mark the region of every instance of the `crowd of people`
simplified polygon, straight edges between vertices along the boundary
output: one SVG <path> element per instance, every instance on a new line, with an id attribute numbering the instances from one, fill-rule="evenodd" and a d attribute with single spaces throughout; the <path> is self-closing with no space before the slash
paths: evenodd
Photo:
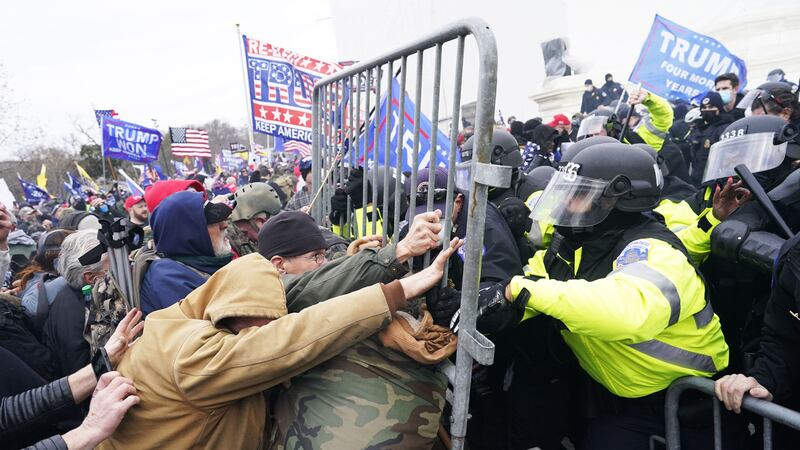
<path id="1" fill-rule="evenodd" d="M 409 177 L 384 167 L 347 169 L 346 180 L 313 180 L 311 157 L 215 175 L 156 181 L 140 196 L 114 185 L 106 192 L 90 191 L 66 204 L 0 205 L 0 272 L 5 273 L 0 313 L 0 434 L 3 448 L 75 449 L 92 448 L 444 448 L 449 445 L 448 381 L 438 364 L 456 356 L 464 267 L 472 263 L 461 248 L 469 238 L 470 186 L 457 181 L 450 193 L 447 168 L 420 169 L 412 186 Z M 644 90 L 628 93 L 608 74 L 601 89 L 587 79 L 581 112 L 496 126 L 491 142 L 491 163 L 513 168 L 510 187 L 489 189 L 481 260 L 477 328 L 497 346 L 493 365 L 472 367 L 468 449 L 650 448 L 651 436 L 664 436 L 665 391 L 679 377 L 696 376 L 715 379 L 716 395 L 732 413 L 723 414 L 724 448 L 753 448 L 762 430 L 758 419 L 741 410 L 746 394 L 797 409 L 800 284 L 798 261 L 800 122 L 797 87 L 780 76 L 744 93 L 735 74 L 723 74 L 695 104 L 668 101 Z M 713 437 L 711 403 L 688 395 L 680 413 L 684 448 L 708 448 Z M 113 222 L 127 232 L 127 260 L 117 261 L 107 231 Z M 476 142 L 469 127 L 459 135 L 457 150 L 462 163 L 472 160 Z M 746 165 L 767 195 L 751 201 L 758 187 L 740 180 L 733 168 Z M 315 202 L 325 202 L 326 217 L 318 224 L 309 213 Z M 779 428 L 775 443 L 791 447 L 793 433 Z M 329 198 L 319 195 L 319 183 L 335 182 Z M 119 279 L 119 270 L 129 271 L 132 291 Z"/>

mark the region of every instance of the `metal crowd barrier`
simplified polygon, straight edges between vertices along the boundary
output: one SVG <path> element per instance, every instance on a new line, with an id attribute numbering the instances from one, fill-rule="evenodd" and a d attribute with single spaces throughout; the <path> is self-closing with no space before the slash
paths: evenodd
<path id="1" fill-rule="evenodd" d="M 697 390 L 712 396 L 714 423 L 714 450 L 722 450 L 721 418 L 720 401 L 716 399 L 713 380 L 700 377 L 685 377 L 675 381 L 668 390 L 665 403 L 666 441 L 666 450 L 680 450 L 681 446 L 680 437 L 680 425 L 678 417 L 678 411 L 681 394 L 688 390 Z M 750 411 L 763 417 L 763 450 L 772 450 L 772 423 L 777 422 L 795 429 L 800 430 L 800 412 L 794 411 L 771 402 L 751 397 L 745 396 L 742 403 L 742 409 Z"/>
<path id="2" fill-rule="evenodd" d="M 443 217 L 444 230 L 450 230 L 454 186 L 465 38 L 472 35 L 478 50 L 478 76 L 474 155 L 472 165 L 464 268 L 457 359 L 455 367 L 450 363 L 443 368 L 454 389 L 447 394 L 452 403 L 451 432 L 453 449 L 463 449 L 467 426 L 469 395 L 473 360 L 485 365 L 493 363 L 494 345 L 475 329 L 487 195 L 489 186 L 503 187 L 510 177 L 510 169 L 490 165 L 490 145 L 493 131 L 496 89 L 497 51 L 494 36 L 489 26 L 481 19 L 470 18 L 458 21 L 392 52 L 351 66 L 316 83 L 313 93 L 312 116 L 313 147 L 312 176 L 320 197 L 313 204 L 311 214 L 320 225 L 329 219 L 331 196 L 347 182 L 348 169 L 364 167 L 363 202 L 367 206 L 368 188 L 371 187 L 372 198 L 377 200 L 379 183 L 383 184 L 383 205 L 389 205 L 392 177 L 388 169 L 395 168 L 394 187 L 395 194 L 392 235 L 388 235 L 388 222 L 381 227 L 383 237 L 397 242 L 401 223 L 399 196 L 404 194 L 400 173 L 405 152 L 404 139 L 397 138 L 396 158 L 391 159 L 387 150 L 382 161 L 377 161 L 376 150 L 370 151 L 365 140 L 357 139 L 370 127 L 392 129 L 400 123 L 399 129 L 404 130 L 402 119 L 413 114 L 414 124 L 410 185 L 415 187 L 420 163 L 419 158 L 424 52 L 432 48 L 435 53 L 431 97 L 430 174 L 435 170 L 441 87 L 443 45 L 454 42 L 457 48 L 452 99 L 448 178 L 447 207 Z M 352 196 L 347 197 L 347 217 L 340 218 L 340 233 L 355 237 L 377 233 L 378 208 L 361 208 L 359 218 L 353 210 Z M 383 82 L 386 88 L 386 98 L 392 99 L 392 79 L 399 74 L 399 115 L 387 114 L 386 124 L 376 124 L 380 109 Z M 415 111 L 405 111 L 404 96 L 408 80 L 409 57 L 416 63 L 414 95 Z M 413 219 L 417 199 L 413 188 L 409 200 L 409 224 Z M 434 201 L 434 189 L 428 189 L 427 209 L 431 211 Z M 390 149 L 392 132 L 385 132 L 385 149 Z M 386 206 L 382 220 L 388 221 Z"/>

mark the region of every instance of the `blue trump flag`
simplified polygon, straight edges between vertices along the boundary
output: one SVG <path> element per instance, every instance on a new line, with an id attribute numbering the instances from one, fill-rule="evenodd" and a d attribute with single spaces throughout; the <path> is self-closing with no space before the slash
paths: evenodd
<path id="1" fill-rule="evenodd" d="M 740 90 L 747 84 L 747 72 L 745 62 L 728 51 L 723 45 L 713 38 L 695 32 L 657 15 L 636 64 L 629 78 L 630 82 L 641 83 L 644 88 L 660 96 L 671 100 L 682 99 L 688 101 L 714 89 L 714 79 L 721 74 L 731 72 L 737 75 L 740 80 Z"/>
<path id="2" fill-rule="evenodd" d="M 157 159 L 161 143 L 162 137 L 158 130 L 107 117 L 102 117 L 101 124 L 103 137 L 102 141 L 103 156 L 118 159 L 141 163 L 151 162 Z"/>
<path id="3" fill-rule="evenodd" d="M 51 196 L 44 190 L 35 184 L 30 182 L 26 181 L 18 174 L 18 179 L 20 183 L 24 195 L 27 202 L 35 205 L 51 199 Z"/>
<path id="4" fill-rule="evenodd" d="M 411 171 L 413 163 L 414 117 L 416 107 L 406 92 L 401 93 L 405 101 L 402 131 L 399 126 L 400 86 L 396 79 L 393 79 L 391 106 L 392 117 L 389 154 L 389 166 L 398 167 L 397 160 L 398 139 L 402 144 L 403 152 L 402 171 Z M 361 164 L 365 160 L 364 149 L 364 140 L 366 136 L 366 149 L 370 162 L 374 160 L 377 154 L 377 165 L 382 166 L 385 160 L 385 154 L 387 119 L 387 96 L 383 96 L 381 105 L 377 120 L 373 119 L 368 125 L 367 136 L 363 133 L 359 138 L 357 149 Z M 430 119 L 420 112 L 419 154 L 418 169 L 428 167 L 430 163 L 432 125 Z M 439 129 L 437 135 L 437 147 L 435 151 L 436 165 L 447 168 L 448 162 L 448 154 L 451 144 L 449 138 Z M 375 141 L 376 127 L 377 129 L 377 146 Z"/>
<path id="5" fill-rule="evenodd" d="M 64 186 L 66 190 L 73 198 L 78 199 L 83 198 L 81 199 L 87 200 L 88 196 L 83 192 L 83 188 L 79 181 L 75 178 L 68 172 L 67 174 L 69 182 L 64 181 Z"/>

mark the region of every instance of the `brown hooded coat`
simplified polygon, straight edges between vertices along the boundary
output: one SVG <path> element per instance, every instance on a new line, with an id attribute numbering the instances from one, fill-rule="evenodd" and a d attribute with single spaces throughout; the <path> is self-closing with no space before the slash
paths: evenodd
<path id="1" fill-rule="evenodd" d="M 116 370 L 133 380 L 142 402 L 130 410 L 116 432 L 98 448 L 104 449 L 163 448 L 255 449 L 263 446 L 267 406 L 262 392 L 325 361 L 384 327 L 391 321 L 391 312 L 387 302 L 393 305 L 403 293 L 398 281 L 385 286 L 377 284 L 312 306 L 299 313 L 287 314 L 283 285 L 275 268 L 259 254 L 254 253 L 234 261 L 214 274 L 208 281 L 175 305 L 147 316 L 144 334 L 128 351 Z M 220 320 L 234 317 L 247 317 L 277 319 L 263 326 L 246 328 L 235 334 L 221 327 Z"/>

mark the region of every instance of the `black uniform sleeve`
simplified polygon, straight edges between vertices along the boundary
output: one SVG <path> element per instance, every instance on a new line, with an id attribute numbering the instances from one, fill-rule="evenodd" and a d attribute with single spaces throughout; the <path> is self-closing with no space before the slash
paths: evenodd
<path id="1" fill-rule="evenodd" d="M 754 366 L 748 373 L 772 393 L 777 402 L 784 401 L 792 396 L 794 384 L 800 379 L 800 354 L 797 350 L 800 346 L 800 320 L 798 304 L 800 300 L 800 246 L 790 251 L 776 276 L 776 284 L 766 308 L 764 320 L 764 336 L 761 342 L 759 353 Z"/>
<path id="2" fill-rule="evenodd" d="M 486 228 L 484 236 L 484 249 L 481 270 L 481 286 L 483 287 L 488 283 L 495 283 L 509 279 L 515 275 L 522 275 L 522 268 L 519 253 L 516 243 L 507 224 L 498 209 L 493 204 L 487 204 Z"/>

